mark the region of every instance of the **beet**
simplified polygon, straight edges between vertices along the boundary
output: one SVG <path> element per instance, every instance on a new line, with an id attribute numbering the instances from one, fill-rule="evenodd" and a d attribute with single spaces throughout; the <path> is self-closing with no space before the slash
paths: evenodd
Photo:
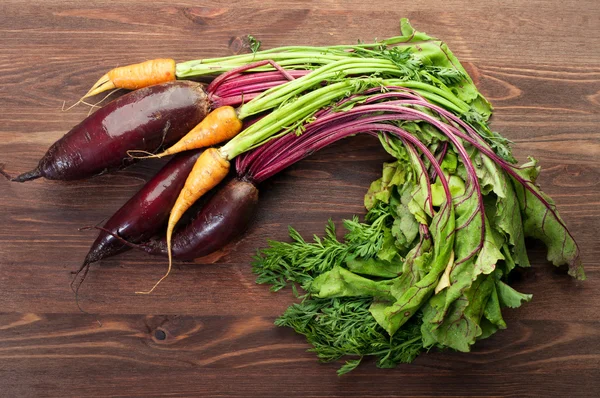
<path id="1" fill-rule="evenodd" d="M 129 248 L 114 235 L 117 235 L 130 242 L 137 243 L 151 238 L 164 226 L 169 216 L 170 210 L 175 202 L 193 166 L 203 150 L 194 150 L 177 155 L 172 159 L 130 199 L 108 220 L 92 245 L 87 255 L 82 268 L 89 264 L 119 253 Z"/>
<path id="2" fill-rule="evenodd" d="M 258 202 L 258 190 L 254 183 L 234 178 L 216 192 L 204 205 L 196 217 L 183 227 L 175 231 L 172 240 L 172 254 L 174 259 L 190 261 L 209 254 L 220 249 L 244 232 L 247 228 L 255 213 Z M 140 244 L 135 244 L 121 234 L 102 228 L 100 229 L 126 245 L 140 249 L 152 254 L 167 257 L 167 247 L 165 239 L 152 239 Z"/>
<path id="3" fill-rule="evenodd" d="M 42 177 L 53 180 L 75 180 L 87 178 L 110 171 L 117 170 L 129 165 L 136 160 L 128 156 L 127 151 L 134 149 L 155 152 L 176 142 L 187 133 L 205 117 L 210 110 L 210 101 L 202 85 L 198 83 L 187 81 L 176 81 L 143 88 L 124 95 L 109 103 L 85 119 L 52 145 L 40 161 L 36 169 L 16 177 L 12 181 L 23 182 Z"/>

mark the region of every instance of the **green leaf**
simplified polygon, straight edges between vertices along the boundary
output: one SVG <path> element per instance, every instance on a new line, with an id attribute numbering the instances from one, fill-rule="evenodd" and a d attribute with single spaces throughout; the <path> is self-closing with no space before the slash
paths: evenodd
<path id="1" fill-rule="evenodd" d="M 409 246 L 415 239 L 419 233 L 419 224 L 414 216 L 410 211 L 408 206 L 400 202 L 395 208 L 396 215 L 392 225 L 391 232 L 396 241 L 396 246 L 404 248 Z"/>
<path id="2" fill-rule="evenodd" d="M 310 292 L 314 296 L 320 298 L 349 297 L 373 297 L 385 299 L 391 299 L 390 288 L 394 280 L 375 281 L 358 275 L 339 266 L 335 266 L 332 270 L 321 274 L 314 279 L 308 288 Z"/>
<path id="3" fill-rule="evenodd" d="M 520 307 L 523 302 L 529 302 L 532 298 L 532 294 L 524 294 L 517 291 L 505 283 L 500 280 L 496 280 L 496 286 L 498 297 L 500 304 L 506 307 L 512 308 L 516 308 Z"/>
<path id="4" fill-rule="evenodd" d="M 432 147 L 440 142 L 446 142 L 448 139 L 444 134 L 430 124 L 425 122 L 409 121 L 399 121 L 399 126 L 416 137 L 423 143 L 431 149 L 435 149 Z M 419 107 L 418 110 L 435 118 L 440 118 L 437 114 L 426 108 Z"/>
<path id="5" fill-rule="evenodd" d="M 544 242 L 548 250 L 547 259 L 556 266 L 567 264 L 569 268 L 568 274 L 579 280 L 585 280 L 585 273 L 581 262 L 579 249 L 576 243 L 559 214 L 553 201 L 536 186 L 535 182 L 540 170 L 536 160 L 530 157 L 530 162 L 523 165 L 516 172 L 528 182 L 527 184 L 533 191 L 527 189 L 513 178 L 513 182 L 522 214 L 525 236 L 536 238 Z"/>
<path id="6" fill-rule="evenodd" d="M 256 53 L 260 50 L 261 44 L 261 42 L 251 35 L 247 35 L 247 40 L 249 44 L 250 49 L 252 53 Z"/>
<path id="7" fill-rule="evenodd" d="M 420 238 L 418 243 L 410 250 L 405 259 L 400 276 L 394 279 L 390 292 L 395 297 L 400 297 L 412 286 L 423 278 L 430 270 L 432 251 L 432 244 L 431 237 L 426 227 L 420 228 Z M 379 324 L 387 330 L 392 329 L 389 321 L 383 314 L 376 318 Z M 387 303 L 385 307 L 389 306 L 394 303 Z M 379 310 L 383 311 L 384 307 L 380 307 Z"/>
<path id="8" fill-rule="evenodd" d="M 459 351 L 468 352 L 471 345 L 475 343 L 476 339 L 482 335 L 482 330 L 479 324 L 494 286 L 494 277 L 489 275 L 480 275 L 462 295 L 458 300 L 454 300 L 442 320 L 438 321 L 446 299 L 447 289 L 431 298 L 423 310 L 423 323 L 421 327 L 425 347 L 433 346 L 434 344 L 452 348 Z"/>
<path id="9" fill-rule="evenodd" d="M 415 178 L 416 183 L 411 193 L 412 200 L 408 204 L 411 211 L 420 223 L 426 224 L 426 219 L 423 213 L 430 217 L 433 216 L 431 208 L 431 199 L 429 196 L 431 186 L 427 169 L 423 167 L 423 165 L 415 150 L 409 150 L 410 161 Z"/>
<path id="10" fill-rule="evenodd" d="M 293 242 L 289 243 L 285 242 L 269 241 L 269 247 L 258 251 L 257 255 L 254 257 L 252 265 L 254 273 L 258 274 L 257 283 L 261 284 L 266 283 L 272 285 L 270 290 L 277 291 L 286 286 L 288 282 L 295 282 L 301 285 L 309 284 L 316 275 L 329 270 L 335 266 L 341 264 L 347 256 L 350 249 L 348 245 L 339 242 L 336 237 L 335 224 L 330 220 L 327 226 L 324 238 L 314 237 L 314 243 L 307 243 L 296 230 L 290 227 L 289 232 Z M 362 227 L 357 223 L 357 228 Z"/>
<path id="11" fill-rule="evenodd" d="M 406 167 L 398 161 L 384 164 L 382 177 L 376 181 L 372 182 L 364 199 L 365 207 L 369 210 L 373 208 L 378 202 L 389 203 L 392 192 L 393 189 L 398 185 L 404 184 L 406 180 Z"/>
<path id="12" fill-rule="evenodd" d="M 399 261 L 392 262 L 381 260 L 377 258 L 372 258 L 364 259 L 350 256 L 346 258 L 346 267 L 351 271 L 357 274 L 373 276 L 385 278 L 394 278 L 401 274 L 404 264 Z"/>
<path id="13" fill-rule="evenodd" d="M 381 247 L 376 255 L 380 260 L 387 261 L 391 261 L 398 260 L 399 256 L 398 251 L 396 245 L 396 241 L 394 237 L 390 228 L 385 227 L 383 230 L 383 241 Z"/>
<path id="14" fill-rule="evenodd" d="M 500 328 L 496 325 L 491 322 L 486 318 L 484 318 L 486 317 L 482 318 L 479 325 L 481 329 L 481 335 L 477 337 L 477 340 L 482 340 L 487 338 L 491 336 L 497 332 Z"/>
<path id="15" fill-rule="evenodd" d="M 455 175 L 449 175 L 451 176 L 446 176 L 452 197 L 459 197 L 465 194 L 465 184 L 463 180 L 459 177 Z M 445 199 L 443 187 L 440 180 L 438 175 L 436 179 L 435 183 L 431 185 L 432 197 L 432 202 L 434 206 L 440 206 Z"/>
<path id="16" fill-rule="evenodd" d="M 395 137 L 391 136 L 387 134 L 379 134 L 378 136 L 379 140 L 382 145 L 383 149 L 396 159 L 401 163 L 408 163 L 409 157 L 408 152 L 400 140 Z"/>
<path id="17" fill-rule="evenodd" d="M 497 290 L 496 283 L 492 287 L 492 291 L 490 295 L 489 299 L 484 310 L 484 317 L 492 324 L 498 328 L 502 329 L 506 329 L 506 324 L 502 316 L 500 302 Z"/>
<path id="18" fill-rule="evenodd" d="M 516 263 L 514 261 L 512 257 L 512 255 L 507 243 L 506 243 L 502 246 L 501 250 L 505 258 L 504 259 L 502 270 L 505 275 L 507 275 L 516 267 Z"/>
<path id="19" fill-rule="evenodd" d="M 379 134 L 379 138 L 382 145 L 390 154 L 398 159 L 395 165 L 396 169 L 393 178 L 389 178 L 390 183 L 384 186 L 390 190 L 395 187 L 397 192 L 406 198 L 410 198 L 410 200 L 403 199 L 402 203 L 408 206 L 409 209 L 419 223 L 427 224 L 427 216 L 432 216 L 428 203 L 428 197 L 430 185 L 427 170 L 423 168 L 419 158 L 414 150 L 407 150 L 400 139 L 383 134 Z"/>
<path id="20" fill-rule="evenodd" d="M 371 221 L 371 224 L 363 223 L 359 223 L 357 216 L 350 220 L 343 220 L 344 227 L 349 231 L 345 236 L 346 245 L 347 249 L 347 253 L 353 253 L 356 257 L 369 258 L 375 256 L 381 249 L 385 241 L 385 236 L 387 228 L 386 221 L 390 216 L 389 207 L 378 206 L 372 209 L 365 218 Z"/>
<path id="21" fill-rule="evenodd" d="M 350 360 L 346 361 L 344 365 L 337 371 L 338 376 L 340 376 L 350 372 L 359 366 L 362 360 L 362 357 L 358 359 Z"/>
<path id="22" fill-rule="evenodd" d="M 498 262 L 505 259 L 505 258 L 501 251 L 503 240 L 497 231 L 491 227 L 491 225 L 486 216 L 485 230 L 485 234 L 483 246 L 479 252 L 475 261 L 474 276 L 478 276 L 480 274 L 489 274 L 494 271 Z"/>
<path id="23" fill-rule="evenodd" d="M 440 323 L 447 314 L 454 302 L 464 296 L 464 292 L 471 288 L 473 282 L 481 275 L 487 275 L 491 273 L 495 270 L 496 263 L 504 258 L 497 244 L 492 230 L 486 220 L 485 238 L 483 244 L 483 246 L 475 256 L 461 263 L 455 262 L 450 271 L 449 278 L 449 284 L 444 291 L 444 302 L 442 306 L 437 308 L 437 316 L 431 321 Z M 457 240 L 461 239 L 457 233 Z M 436 291 L 440 291 L 439 287 Z M 455 250 L 457 246 L 455 243 Z"/>
<path id="24" fill-rule="evenodd" d="M 372 209 L 378 201 L 388 202 L 390 194 L 388 188 L 383 186 L 382 179 L 381 179 L 376 180 L 371 183 L 367 193 L 364 198 L 364 205 L 367 210 Z"/>
<path id="25" fill-rule="evenodd" d="M 522 267 L 529 267 L 530 265 L 526 250 L 524 238 L 523 223 L 519 209 L 519 203 L 514 189 L 509 176 L 495 163 L 491 159 L 475 150 L 472 156 L 474 165 L 483 191 L 486 195 L 486 201 L 488 205 L 486 208 L 486 213 L 494 229 L 501 232 L 509 243 L 511 259 L 513 263 Z M 488 195 L 491 191 L 496 195 Z"/>
<path id="26" fill-rule="evenodd" d="M 456 220 L 456 238 L 454 246 L 456 264 L 462 263 L 470 259 L 474 259 L 482 241 L 482 231 L 484 227 L 482 217 L 484 209 L 480 208 L 477 193 L 472 185 L 467 193 L 461 197 L 454 197 Z"/>
<path id="27" fill-rule="evenodd" d="M 441 322 L 453 302 L 458 299 L 478 276 L 477 268 L 475 262 L 482 249 L 482 232 L 486 233 L 485 238 L 490 234 L 488 230 L 483 231 L 484 225 L 481 218 L 483 210 L 479 206 L 479 202 L 473 183 L 468 191 L 461 197 L 454 197 L 456 221 L 454 246 L 453 251 L 454 255 L 453 261 L 445 265 L 444 270 L 450 269 L 445 273 L 449 275 L 448 280 L 443 281 L 445 286 L 440 286 L 439 281 L 435 287 L 435 291 L 443 290 L 444 303 L 436 311 L 436 318 L 431 322 Z M 487 241 L 484 237 L 483 244 Z"/>
<path id="28" fill-rule="evenodd" d="M 431 223 L 431 231 L 432 239 L 434 244 L 433 257 L 429 271 L 425 276 L 402 292 L 401 296 L 395 295 L 396 300 L 393 304 L 384 310 L 386 321 L 384 326 L 390 335 L 393 335 L 407 320 L 411 318 L 431 295 L 440 277 L 447 265 L 452 255 L 455 236 L 455 228 L 454 209 L 451 204 L 446 203 L 434 217 Z"/>
<path id="29" fill-rule="evenodd" d="M 472 106 L 476 111 L 486 119 L 491 115 L 492 107 L 488 101 L 480 94 L 473 82 L 459 61 L 453 54 L 445 43 L 429 36 L 424 33 L 415 31 L 410 24 L 407 19 L 401 19 L 401 30 L 403 35 L 409 38 L 408 42 L 419 42 L 419 44 L 412 49 L 413 53 L 425 66 L 432 65 L 439 67 L 455 69 L 463 75 L 463 79 L 449 87 L 455 95 Z"/>

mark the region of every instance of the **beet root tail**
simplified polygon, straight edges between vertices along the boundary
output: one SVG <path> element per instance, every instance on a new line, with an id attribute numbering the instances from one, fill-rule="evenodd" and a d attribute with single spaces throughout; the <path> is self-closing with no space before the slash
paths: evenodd
<path id="1" fill-rule="evenodd" d="M 81 286 L 86 278 L 90 268 L 91 262 L 89 262 L 87 256 L 86 259 L 77 272 L 74 272 L 74 277 L 70 284 L 70 286 L 75 295 L 75 301 L 76 305 L 80 312 L 89 315 L 93 315 L 88 312 L 82 308 L 79 299 L 79 291 Z M 94 315 L 99 326 L 102 326 L 102 324 L 98 318 L 98 317 Z M 83 271 L 83 273 L 80 277 L 80 275 Z"/>
<path id="2" fill-rule="evenodd" d="M 24 182 L 33 180 L 42 177 L 42 173 L 40 169 L 36 167 L 36 169 L 29 171 L 11 179 L 11 181 L 16 182 Z"/>
<path id="3" fill-rule="evenodd" d="M 97 229 L 106 233 L 110 235 L 128 247 L 144 251 L 150 254 L 154 254 L 158 249 L 156 248 L 156 244 L 152 244 L 152 241 L 144 243 L 137 244 L 129 241 L 119 235 L 119 234 L 100 226 L 95 226 L 91 228 Z M 92 263 L 98 260 L 93 260 L 90 259 Z"/>
<path id="4" fill-rule="evenodd" d="M 91 264 L 86 258 L 83 263 L 77 271 L 70 272 L 73 274 L 73 278 L 70 284 L 71 289 L 76 293 L 81 285 L 84 281 L 89 271 L 89 268 Z"/>

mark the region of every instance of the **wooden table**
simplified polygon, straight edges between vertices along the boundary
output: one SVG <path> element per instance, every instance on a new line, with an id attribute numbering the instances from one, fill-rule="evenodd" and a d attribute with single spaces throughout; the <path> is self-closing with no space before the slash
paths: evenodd
<path id="1" fill-rule="evenodd" d="M 519 309 L 504 311 L 509 327 L 477 345 L 471 354 L 432 352 L 394 370 L 379 370 L 370 360 L 346 377 L 335 376 L 339 364 L 319 365 L 302 337 L 273 325 L 273 321 L 294 300 L 290 291 L 275 294 L 256 284 L 249 265 L 252 254 L 269 238 L 285 240 L 288 223 L 305 235 L 321 233 L 329 216 L 336 222 L 363 212 L 362 196 L 387 157 L 372 138 L 354 138 L 316 154 L 263 185 L 258 218 L 242 241 L 197 264 L 177 264 L 175 271 L 151 296 L 134 295 L 134 291 L 147 288 L 165 271 L 165 260 L 131 252 L 95 265 L 81 291 L 81 306 L 94 316 L 78 312 L 69 284 L 71 273 L 82 261 L 96 233 L 77 228 L 96 224 L 119 208 L 163 163 L 148 161 L 116 174 L 70 184 L 40 180 L 22 185 L 0 180 L 0 395 L 5 396 L 384 396 L 599 396 L 600 384 L 599 200 L 600 190 L 600 3 L 595 0 L 469 2 L 464 0 L 404 2 L 250 0 L 218 2 L 81 1 L 49 0 L 44 2 L 3 0 L 0 6 L 0 160 L 11 175 L 31 169 L 49 145 L 86 115 L 85 105 L 62 113 L 63 102 L 72 103 L 108 68 L 160 56 L 182 60 L 228 54 L 230 39 L 250 33 L 262 40 L 264 48 L 288 44 L 324 45 L 382 38 L 397 34 L 399 17 L 409 17 L 416 28 L 446 40 L 495 107 L 493 127 L 515 142 L 515 155 L 522 161 L 530 154 L 538 157 L 544 170 L 539 181 L 552 197 L 581 247 L 589 281 L 578 284 L 546 263 L 542 244 L 530 245 L 533 270 L 517 283 L 517 289 L 534 294 L 533 301 Z"/>

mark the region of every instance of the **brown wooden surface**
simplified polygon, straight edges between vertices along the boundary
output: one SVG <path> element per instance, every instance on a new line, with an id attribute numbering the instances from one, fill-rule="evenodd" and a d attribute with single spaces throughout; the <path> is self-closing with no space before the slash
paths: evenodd
<path id="1" fill-rule="evenodd" d="M 273 294 L 255 283 L 249 265 L 252 254 L 267 238 L 286 239 L 286 225 L 291 224 L 304 234 L 321 233 L 328 217 L 338 221 L 363 212 L 361 197 L 387 157 L 371 138 L 354 138 L 318 153 L 263 185 L 258 218 L 242 241 L 202 264 L 178 264 L 174 273 L 150 296 L 134 295 L 134 291 L 147 288 L 165 271 L 166 261 L 135 252 L 102 262 L 90 274 L 81 291 L 81 305 L 101 321 L 78 311 L 69 287 L 70 273 L 83 259 L 95 234 L 77 230 L 112 215 L 162 164 L 149 161 L 120 173 L 77 183 L 37 181 L 21 185 L 0 181 L 0 396 L 416 396 L 597 396 L 600 392 L 600 239 L 600 132 L 600 2 L 593 0 L 470 2 L 466 0 L 404 2 L 392 1 L 311 1 L 151 2 L 139 0 L 107 1 L 0 1 L 0 160 L 11 175 L 31 169 L 50 144 L 87 114 L 85 106 L 61 113 L 62 102 L 72 103 L 108 68 L 159 56 L 183 60 L 227 54 L 230 38 L 250 33 L 262 40 L 265 48 L 288 44 L 333 44 L 387 37 L 397 33 L 399 17 L 409 17 L 416 28 L 446 40 L 473 75 L 480 89 L 496 105 L 493 127 L 516 143 L 515 153 L 521 161 L 529 154 L 538 157 L 544 170 L 539 183 L 553 198 L 581 248 L 589 281 L 576 284 L 545 261 L 541 244 L 531 245 L 533 270 L 515 284 L 519 290 L 534 294 L 533 301 L 519 309 L 504 311 L 509 328 L 478 344 L 470 354 L 432 352 L 394 370 L 379 370 L 370 360 L 346 377 L 336 377 L 337 364 L 319 365 L 301 336 L 273 326 L 273 321 L 294 299 L 289 291 Z M 164 331 L 166 340 L 156 340 L 157 331 Z"/>

